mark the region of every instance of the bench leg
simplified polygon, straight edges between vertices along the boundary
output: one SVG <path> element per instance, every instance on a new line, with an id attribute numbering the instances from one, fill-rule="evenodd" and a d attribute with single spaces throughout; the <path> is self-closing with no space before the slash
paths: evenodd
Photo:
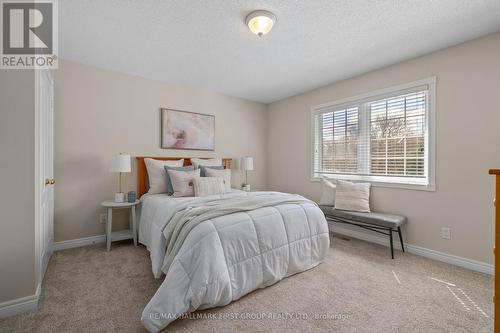
<path id="1" fill-rule="evenodd" d="M 392 234 L 393 230 L 391 229 L 390 228 L 389 234 L 390 242 L 391 258 L 394 259 L 394 254 L 393 243 L 393 239 Z"/>
<path id="2" fill-rule="evenodd" d="M 398 225 L 398 232 L 401 245 L 403 253 L 404 251 L 405 253 L 404 244 L 403 246 L 403 241 L 402 236 L 401 229 Z"/>

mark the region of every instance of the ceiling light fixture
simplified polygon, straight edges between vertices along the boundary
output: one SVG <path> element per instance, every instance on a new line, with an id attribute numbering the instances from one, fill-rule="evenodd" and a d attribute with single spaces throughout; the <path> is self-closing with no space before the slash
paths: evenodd
<path id="1" fill-rule="evenodd" d="M 252 32 L 260 37 L 270 32 L 272 29 L 276 21 L 276 16 L 272 13 L 268 11 L 262 10 L 257 10 L 248 14 L 245 20 L 245 22 L 248 27 Z"/>

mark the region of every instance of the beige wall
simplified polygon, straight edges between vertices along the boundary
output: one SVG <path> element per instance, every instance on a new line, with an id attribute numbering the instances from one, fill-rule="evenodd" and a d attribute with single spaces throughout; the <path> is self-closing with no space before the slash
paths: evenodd
<path id="1" fill-rule="evenodd" d="M 376 210 L 403 214 L 409 216 L 409 223 L 405 231 L 407 242 L 419 246 L 492 264 L 493 190 L 493 177 L 486 174 L 489 168 L 500 167 L 500 32 L 489 36 L 395 65 L 271 104 L 269 110 L 268 183 L 271 189 L 300 193 L 315 200 L 320 198 L 320 184 L 310 182 L 310 111 L 313 106 L 437 75 L 437 93 L 436 100 L 437 134 L 436 191 L 432 192 L 376 187 L 372 192 L 372 206 Z M 441 226 L 451 226 L 452 240 L 443 240 L 439 237 Z"/>
<path id="2" fill-rule="evenodd" d="M 245 155 L 253 156 L 256 170 L 249 173 L 249 181 L 256 189 L 264 189 L 266 185 L 267 116 L 265 105 L 192 88 L 171 85 L 70 62 L 61 61 L 59 70 L 55 71 L 55 176 L 56 180 L 55 195 L 55 242 L 103 234 L 105 227 L 98 222 L 99 213 L 103 211 L 100 206 L 101 201 L 112 198 L 118 186 L 117 176 L 108 172 L 112 155 L 124 151 L 133 155 L 223 157 L 238 158 Z M 159 107 L 164 107 L 216 115 L 216 152 L 208 152 L 164 150 L 159 148 L 160 132 Z M 136 190 L 135 164 L 133 174 L 124 175 L 124 191 Z M 233 183 L 238 186 L 244 178 L 242 171 L 233 170 Z M 118 219 L 125 220 L 126 212 L 122 212 Z"/>
<path id="3" fill-rule="evenodd" d="M 109 162 L 114 153 L 121 151 L 136 155 L 181 156 L 213 156 L 236 157 L 251 155 L 255 157 L 256 171 L 251 173 L 251 183 L 256 187 L 300 193 L 314 199 L 320 199 L 320 185 L 310 181 L 310 110 L 312 106 L 432 76 L 437 76 L 436 116 L 437 130 L 436 192 L 430 192 L 377 187 L 373 188 L 372 207 L 377 210 L 404 214 L 411 220 L 404 233 L 408 243 L 484 262 L 491 263 L 493 178 L 486 174 L 490 167 L 500 167 L 500 32 L 489 36 L 290 98 L 266 106 L 256 103 L 195 89 L 171 85 L 64 61 L 56 73 L 55 175 L 56 179 L 55 241 L 59 241 L 103 234 L 105 229 L 98 221 L 101 201 L 112 197 L 117 185 L 117 178 L 108 172 Z M 216 114 L 216 152 L 165 151 L 159 148 L 159 106 Z M 124 187 L 126 191 L 135 189 L 135 173 L 125 176 Z M 439 230 L 443 226 L 451 226 L 452 240 L 441 240 Z M 235 171 L 234 182 L 240 183 L 244 174 Z"/>
<path id="4" fill-rule="evenodd" d="M 2 187 L 0 194 L 0 302 L 32 295 L 35 293 L 35 250 L 34 217 L 34 194 L 35 120 L 34 73 L 30 70 L 0 70 L 0 183 Z"/>

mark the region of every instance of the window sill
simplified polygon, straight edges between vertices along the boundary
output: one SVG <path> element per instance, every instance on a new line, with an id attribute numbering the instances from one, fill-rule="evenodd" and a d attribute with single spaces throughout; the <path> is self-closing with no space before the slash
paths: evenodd
<path id="1" fill-rule="evenodd" d="M 375 179 L 378 177 L 368 177 L 348 175 L 331 175 L 327 176 L 322 176 L 329 180 L 342 180 L 356 182 L 366 182 L 371 183 L 372 186 L 377 187 L 392 188 L 412 190 L 416 190 L 434 192 L 436 191 L 435 184 L 429 184 L 414 182 L 416 183 L 406 182 L 395 182 L 379 180 Z M 311 182 L 320 182 L 322 177 L 317 177 L 311 176 Z"/>

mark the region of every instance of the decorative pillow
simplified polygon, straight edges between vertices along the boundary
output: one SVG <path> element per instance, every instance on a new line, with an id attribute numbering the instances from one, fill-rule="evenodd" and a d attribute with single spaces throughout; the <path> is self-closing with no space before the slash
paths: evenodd
<path id="1" fill-rule="evenodd" d="M 183 171 L 190 171 L 194 170 L 194 166 L 176 167 L 165 166 L 167 182 L 167 192 L 165 192 L 169 195 L 173 195 L 174 191 L 172 185 L 171 179 L 169 173 L 168 175 L 168 170 Z"/>
<path id="2" fill-rule="evenodd" d="M 168 170 L 168 174 L 169 174 L 174 192 L 173 195 L 175 197 L 190 197 L 194 196 L 193 180 L 200 177 L 200 169 L 189 171 L 184 171 Z"/>
<path id="3" fill-rule="evenodd" d="M 216 195 L 228 193 L 226 187 L 222 178 L 214 177 L 199 177 L 193 179 L 194 187 L 194 192 L 196 197 L 201 197 L 211 195 Z"/>
<path id="4" fill-rule="evenodd" d="M 148 174 L 149 186 L 148 194 L 154 194 L 167 193 L 167 178 L 166 172 L 164 168 L 165 166 L 178 167 L 183 167 L 184 159 L 175 160 L 167 161 L 157 160 L 150 158 L 145 158 L 144 160 Z"/>
<path id="5" fill-rule="evenodd" d="M 320 205 L 333 206 L 335 205 L 335 197 L 336 185 L 324 178 L 321 178 L 322 193 L 321 198 L 319 203 Z"/>
<path id="6" fill-rule="evenodd" d="M 229 169 L 221 169 L 223 170 L 211 169 L 207 168 L 206 171 L 206 176 L 209 177 L 216 177 L 221 178 L 224 180 L 224 184 L 226 188 L 226 192 L 231 192 L 231 170 Z"/>
<path id="7" fill-rule="evenodd" d="M 337 180 L 336 189 L 335 205 L 335 209 L 355 211 L 358 212 L 370 212 L 369 198 L 370 194 L 371 183 L 353 183 L 345 181 Z"/>
<path id="8" fill-rule="evenodd" d="M 200 168 L 200 166 L 222 166 L 222 159 L 220 158 L 205 159 L 195 158 L 191 158 L 191 163 L 194 167 L 196 169 Z"/>
<path id="9" fill-rule="evenodd" d="M 200 168 L 200 176 L 202 177 L 206 177 L 206 170 L 209 169 L 224 170 L 224 166 L 220 165 L 216 166 L 205 166 L 201 165 Z"/>

